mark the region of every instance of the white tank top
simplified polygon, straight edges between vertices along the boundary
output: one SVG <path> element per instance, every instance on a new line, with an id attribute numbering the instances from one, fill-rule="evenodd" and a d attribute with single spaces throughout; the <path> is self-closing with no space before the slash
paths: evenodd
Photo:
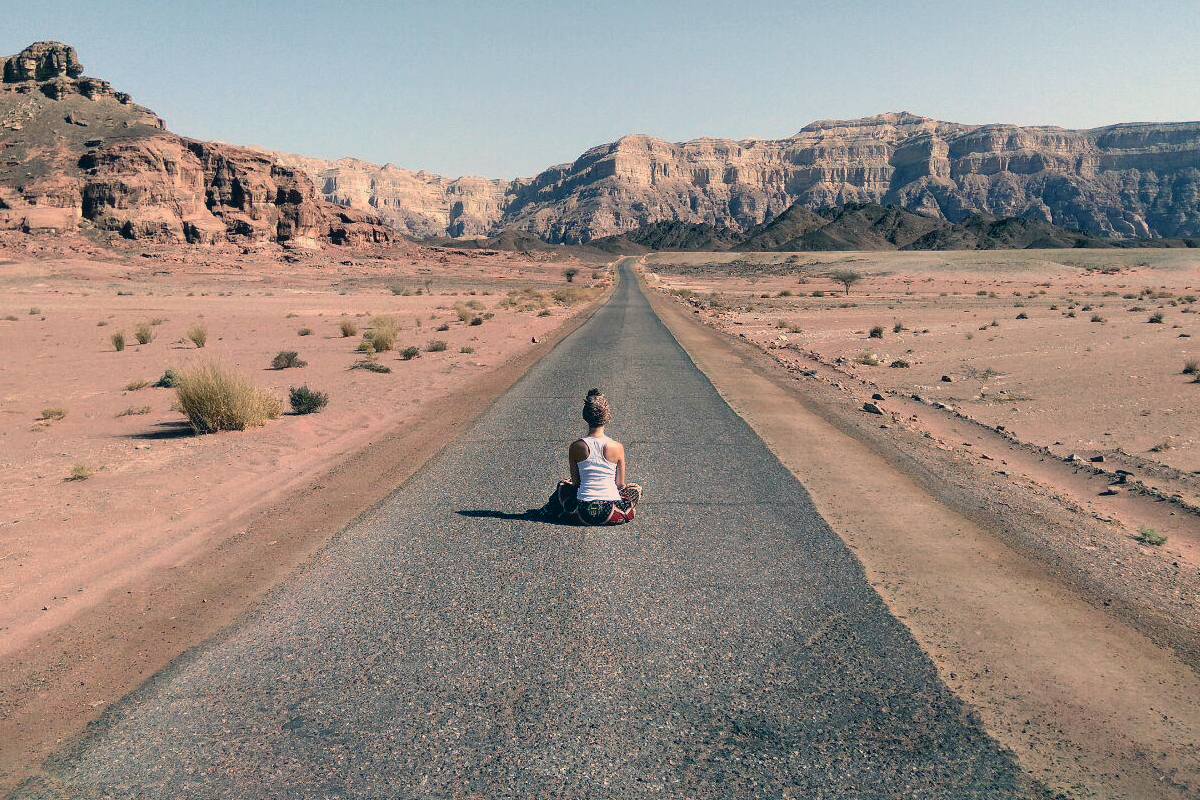
<path id="1" fill-rule="evenodd" d="M 601 501 L 621 501 L 621 497 L 616 484 L 617 465 L 604 457 L 604 448 L 609 438 L 585 437 L 582 440 L 588 448 L 588 456 L 577 464 L 580 480 L 576 496 L 580 502 Z"/>

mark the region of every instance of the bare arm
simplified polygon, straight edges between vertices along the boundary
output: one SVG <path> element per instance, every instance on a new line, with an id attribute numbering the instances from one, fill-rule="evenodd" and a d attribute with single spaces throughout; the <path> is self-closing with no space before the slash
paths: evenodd
<path id="1" fill-rule="evenodd" d="M 617 442 L 611 440 L 605 445 L 604 457 L 608 460 L 616 465 L 616 472 L 615 479 L 618 489 L 623 488 L 626 482 L 625 477 L 625 455 L 623 445 Z"/>
<path id="2" fill-rule="evenodd" d="M 587 458 L 587 445 L 581 440 L 577 440 L 569 447 L 569 456 L 571 481 L 577 488 L 580 484 L 580 477 L 578 467 L 579 462 Z"/>

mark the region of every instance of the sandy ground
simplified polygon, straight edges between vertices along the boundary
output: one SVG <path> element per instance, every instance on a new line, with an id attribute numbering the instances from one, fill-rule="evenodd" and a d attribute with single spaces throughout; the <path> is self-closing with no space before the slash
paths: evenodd
<path id="1" fill-rule="evenodd" d="M 0 481 L 0 679 L 0 786 L 9 786 L 51 749 L 176 655 L 215 632 L 365 508 L 381 498 L 517 378 L 590 304 L 522 294 L 520 306 L 505 305 L 509 292 L 529 286 L 548 291 L 568 288 L 561 271 L 568 265 L 581 270 L 571 288 L 593 286 L 598 297 L 609 279 L 607 267 L 510 254 L 414 251 L 413 257 L 198 250 L 182 255 L 167 249 L 142 253 L 53 253 L 34 258 L 12 250 L 0 262 Z M 197 437 L 175 405 L 175 391 L 151 386 L 170 368 L 182 369 L 209 358 L 231 367 L 283 400 L 286 414 L 262 427 Z M 363 334 L 381 314 L 399 322 L 396 350 L 375 356 L 390 374 L 354 368 Z M 322 412 L 303 416 L 287 412 L 288 390 L 302 384 L 330 395 Z M 303 368 L 271 369 L 280 351 L 296 351 L 307 364 Z M 148 322 L 155 338 L 140 346 L 133 334 L 138 322 Z M 202 349 L 186 335 L 198 323 L 208 332 Z M 459 319 L 458 304 L 483 320 L 478 326 Z M 123 330 L 128 346 L 117 352 L 110 337 Z M 395 352 L 411 345 L 422 352 L 408 361 Z M 342 336 L 342 320 L 355 322 L 359 334 Z M 434 339 L 446 342 L 444 351 L 428 350 Z M 91 477 L 71 479 L 84 466 Z"/>
<path id="2" fill-rule="evenodd" d="M 1197 397 L 1181 369 L 1194 351 L 1188 336 L 1196 327 L 1186 296 L 1200 288 L 1199 259 L 1184 254 L 1046 254 L 831 254 L 763 257 L 756 263 L 710 266 L 747 257 L 658 255 L 647 259 L 664 318 L 714 384 L 806 485 L 824 516 L 860 557 L 874 586 L 932 656 L 947 683 L 978 710 L 991 732 L 1015 752 L 1030 774 L 1071 797 L 1194 797 L 1200 789 L 1200 630 L 1196 498 Z M 849 294 L 820 274 L 840 267 L 864 274 Z M 1138 527 L 1148 525 L 1169 536 L 1159 548 L 1136 542 Z M 877 355 L 880 366 L 855 363 L 862 354 Z M 883 340 L 869 336 L 875 324 L 883 327 Z M 885 366 L 898 358 L 910 362 L 908 368 Z M 1161 309 L 1164 323 L 1145 321 Z M 864 411 L 867 401 L 884 413 Z"/>

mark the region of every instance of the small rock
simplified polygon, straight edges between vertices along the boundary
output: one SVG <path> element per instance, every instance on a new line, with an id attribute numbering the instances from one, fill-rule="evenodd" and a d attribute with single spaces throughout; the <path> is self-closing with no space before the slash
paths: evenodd
<path id="1" fill-rule="evenodd" d="M 1120 494 L 1120 489 L 1116 486 L 1109 486 L 1107 489 L 1100 493 L 1103 496 L 1112 496 Z"/>
<path id="2" fill-rule="evenodd" d="M 1093 457 L 1088 460 L 1092 463 L 1103 463 L 1107 460 L 1104 455 L 1098 455 Z"/>
<path id="3" fill-rule="evenodd" d="M 880 415 L 885 413 L 879 406 L 871 402 L 865 402 L 862 407 L 863 410 L 869 413 Z"/>
<path id="4" fill-rule="evenodd" d="M 912 394 L 911 397 L 915 401 L 924 403 L 925 401 L 921 395 L 917 394 Z"/>
<path id="5" fill-rule="evenodd" d="M 872 399 L 878 401 L 886 400 L 884 396 L 878 393 L 876 393 L 872 395 Z"/>
<path id="6" fill-rule="evenodd" d="M 531 341 L 534 345 L 535 344 L 539 343 L 538 337 L 534 336 L 532 338 L 531 336 Z"/>
<path id="7" fill-rule="evenodd" d="M 1066 462 L 1079 462 L 1082 460 L 1076 455 L 1072 453 L 1063 459 Z"/>
<path id="8" fill-rule="evenodd" d="M 954 380 L 952 376 L 947 375 L 943 375 L 940 379 L 941 382 L 952 383 Z"/>

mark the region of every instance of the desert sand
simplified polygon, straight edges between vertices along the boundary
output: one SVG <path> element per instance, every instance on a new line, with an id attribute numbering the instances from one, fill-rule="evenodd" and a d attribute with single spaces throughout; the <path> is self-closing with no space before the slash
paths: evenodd
<path id="1" fill-rule="evenodd" d="M 211 636 L 360 512 L 385 495 L 517 377 L 605 293 L 611 274 L 606 266 L 495 252 L 416 251 L 410 260 L 390 254 L 289 253 L 270 247 L 244 254 L 239 248 L 162 249 L 131 253 L 9 250 L 0 257 L 0 479 L 6 490 L 0 501 L 0 738 L 6 742 L 0 780 L 8 786 L 52 747 L 188 647 Z M 211 359 L 230 367 L 284 401 L 285 414 L 261 427 L 198 436 L 177 407 L 175 390 L 155 387 L 168 368 L 183 369 Z M 374 356 L 387 373 L 351 368 L 365 360 L 357 345 L 381 315 L 398 322 L 396 349 Z M 329 405 L 317 414 L 295 415 L 288 408 L 289 389 L 300 385 L 329 394 Z M 306 366 L 274 370 L 275 355 L 294 350 Z M 139 345 L 133 332 L 145 322 L 154 338 Z M 207 332 L 201 348 L 187 334 L 198 324 Z M 564 304 L 548 293 L 566 288 L 577 294 Z M 116 351 L 111 336 L 123 331 L 127 347 Z M 572 265 L 580 274 L 569 286 L 562 271 Z M 406 360 L 399 352 L 411 345 L 420 355 Z M 342 321 L 354 323 L 355 335 L 343 336 Z"/>
<path id="2" fill-rule="evenodd" d="M 1200 682 L 1198 415 L 1200 386 L 1181 370 L 1193 357 L 1200 261 L 1186 251 L 656 256 L 642 264 L 665 319 L 724 395 L 803 481 L 832 526 L 858 554 L 876 588 L 931 655 L 946 680 L 1038 781 L 1077 796 L 1184 797 L 1200 782 Z M 9 786 L 113 703 L 183 651 L 209 638 L 416 468 L 588 313 L 589 303 L 560 304 L 545 292 L 566 287 L 565 266 L 601 300 L 609 268 L 532 254 L 438 251 L 340 256 L 231 248 L 132 251 L 11 247 L 0 256 L 0 472 L 9 491 L 0 503 L 0 651 L 4 787 Z M 150 386 L 166 372 L 215 357 L 283 398 L 298 384 L 329 393 L 330 405 L 317 415 L 285 415 L 260 428 L 197 437 L 174 406 L 174 391 Z M 417 346 L 419 358 L 379 353 L 390 374 L 355 369 L 361 335 L 382 314 L 399 322 L 398 348 Z M 272 370 L 275 354 L 295 350 L 307 366 Z M 828 276 L 838 268 L 862 274 L 848 292 Z M 1137 541 L 1139 526 L 1168 536 L 1159 547 Z M 132 335 L 137 322 L 150 323 L 154 339 L 138 346 Z M 484 321 L 470 326 L 455 307 L 469 305 Z M 208 331 L 202 349 L 187 337 L 196 323 Z M 119 329 L 129 342 L 119 353 L 110 340 Z M 342 336 L 342 320 L 354 321 L 358 334 Z"/>
<path id="3" fill-rule="evenodd" d="M 921 643 L 945 679 L 1032 775 L 1066 796 L 1190 798 L 1200 784 L 1199 572 L 1195 558 L 1200 529 L 1195 511 L 1195 398 L 1185 366 L 1194 314 L 1181 312 L 1199 281 L 1195 262 L 1186 253 L 1117 255 L 1050 253 L 831 254 L 747 257 L 661 254 L 647 258 L 648 282 L 659 287 L 659 312 L 724 396 L 803 482 L 825 518 L 858 555 L 878 592 Z M 1079 317 L 1086 304 L 1108 319 L 1132 317 L 1101 337 L 1089 332 L 1112 324 Z M 849 292 L 828 278 L 830 271 L 852 268 L 864 277 Z M 1090 374 L 1108 362 L 1086 360 L 1110 347 L 1123 353 L 1119 369 Z M 1139 527 L 1168 535 L 1159 547 L 1138 541 Z M 1064 272 L 1067 257 L 1090 259 Z M 1040 321 L 1037 331 L 1021 333 L 1018 325 Z M 1164 323 L 1146 321 L 1161 309 Z"/>

